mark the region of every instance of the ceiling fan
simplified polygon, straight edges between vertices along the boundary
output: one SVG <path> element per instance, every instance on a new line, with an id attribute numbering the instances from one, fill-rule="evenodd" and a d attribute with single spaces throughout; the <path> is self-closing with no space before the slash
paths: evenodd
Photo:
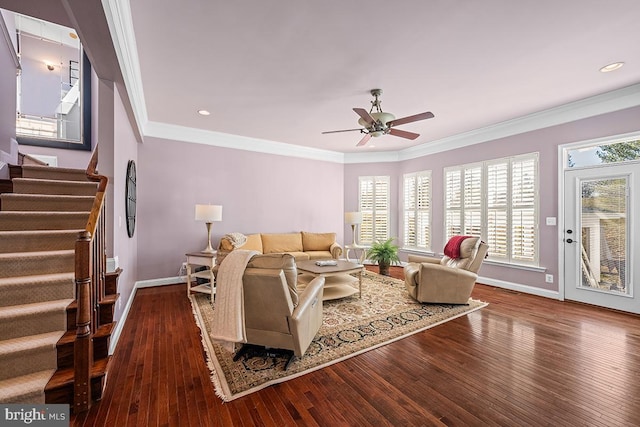
<path id="1" fill-rule="evenodd" d="M 362 128 L 321 132 L 325 134 L 354 131 L 358 131 L 365 134 L 363 138 L 358 142 L 357 146 L 362 146 L 366 144 L 372 136 L 377 137 L 388 134 L 399 137 L 413 140 L 420 136 L 419 134 L 394 128 L 394 126 L 432 118 L 434 114 L 430 112 L 426 112 L 398 119 L 397 120 L 393 114 L 382 111 L 379 97 L 382 93 L 382 89 L 372 89 L 370 92 L 375 99 L 371 102 L 372 106 L 369 112 L 362 108 L 352 108 L 360 117 L 358 121 Z"/>

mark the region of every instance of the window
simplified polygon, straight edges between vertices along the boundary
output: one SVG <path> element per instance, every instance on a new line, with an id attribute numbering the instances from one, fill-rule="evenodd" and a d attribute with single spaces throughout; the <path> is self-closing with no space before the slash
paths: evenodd
<path id="1" fill-rule="evenodd" d="M 359 232 L 359 243 L 367 245 L 379 240 L 381 241 L 389 238 L 390 210 L 390 176 L 369 176 L 359 178 L 359 209 L 362 214 L 362 221 Z"/>
<path id="2" fill-rule="evenodd" d="M 493 160 L 477 164 L 464 165 L 445 169 L 445 235 L 447 240 L 455 234 L 479 235 L 490 245 L 489 259 L 509 263 L 532 265 L 538 265 L 538 153 L 533 153 L 520 156 Z"/>
<path id="3" fill-rule="evenodd" d="M 14 14 L 16 33 L 16 49 L 19 57 L 20 67 L 17 78 L 16 137 L 20 144 L 87 150 L 91 150 L 90 108 L 91 104 L 90 95 L 91 74 L 89 61 L 83 51 L 77 35 L 73 29 L 24 15 Z"/>
<path id="4" fill-rule="evenodd" d="M 430 226 L 431 178 L 431 171 L 423 171 L 404 175 L 403 196 L 404 203 L 403 224 L 403 244 L 404 248 L 423 250 L 430 250 L 431 243 L 430 238 L 431 233 Z"/>

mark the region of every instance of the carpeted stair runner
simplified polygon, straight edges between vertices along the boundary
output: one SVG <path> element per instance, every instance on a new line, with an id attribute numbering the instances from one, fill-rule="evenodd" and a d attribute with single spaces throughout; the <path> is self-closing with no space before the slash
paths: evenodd
<path id="1" fill-rule="evenodd" d="M 74 247 L 78 234 L 83 229 L 76 229 L 74 230 L 31 230 L 9 231 L 0 231 L 0 253 L 37 251 L 48 250 L 62 250 Z"/>
<path id="2" fill-rule="evenodd" d="M 59 195 L 55 196 L 50 195 L 28 194 L 15 194 L 10 193 L 0 195 L 0 204 L 4 211 L 90 211 L 95 197 L 89 196 L 63 196 Z"/>
<path id="3" fill-rule="evenodd" d="M 75 297 L 74 273 L 75 263 L 74 247 L 78 233 L 85 227 L 97 187 L 95 183 L 87 181 L 83 170 L 24 165 L 22 169 L 22 178 L 13 178 L 13 193 L 0 194 L 0 403 L 44 403 L 44 389 L 58 366 L 57 344 L 67 329 L 67 309 Z"/>

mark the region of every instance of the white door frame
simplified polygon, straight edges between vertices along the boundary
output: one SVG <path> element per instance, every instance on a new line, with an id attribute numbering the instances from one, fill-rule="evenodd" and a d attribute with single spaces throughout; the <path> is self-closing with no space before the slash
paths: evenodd
<path id="1" fill-rule="evenodd" d="M 564 265 L 566 245 L 564 241 L 565 235 L 564 229 L 565 219 L 565 167 L 568 162 L 568 150 L 572 148 L 577 148 L 583 146 L 590 146 L 619 141 L 621 142 L 640 138 L 640 132 L 634 132 L 629 134 L 617 135 L 572 143 L 558 145 L 557 169 L 558 183 L 558 211 L 557 232 L 558 258 L 558 299 L 564 302 L 566 293 L 565 274 L 565 265 Z M 640 192 L 640 189 L 635 190 Z"/>

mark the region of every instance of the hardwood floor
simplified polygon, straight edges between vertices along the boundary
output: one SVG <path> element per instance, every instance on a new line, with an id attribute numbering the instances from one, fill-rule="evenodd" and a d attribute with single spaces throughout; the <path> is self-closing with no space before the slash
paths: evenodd
<path id="1" fill-rule="evenodd" d="M 88 412 L 72 418 L 72 426 L 286 426 L 290 425 L 353 426 L 376 425 L 411 426 L 415 425 L 590 426 L 640 426 L 640 317 L 574 303 L 562 302 L 481 285 L 475 287 L 473 297 L 491 303 L 488 307 L 420 333 L 309 374 L 227 403 L 216 397 L 205 362 L 199 334 L 183 284 L 138 290 L 113 359 L 103 399 Z M 401 278 L 402 268 L 394 267 L 391 274 Z"/>

